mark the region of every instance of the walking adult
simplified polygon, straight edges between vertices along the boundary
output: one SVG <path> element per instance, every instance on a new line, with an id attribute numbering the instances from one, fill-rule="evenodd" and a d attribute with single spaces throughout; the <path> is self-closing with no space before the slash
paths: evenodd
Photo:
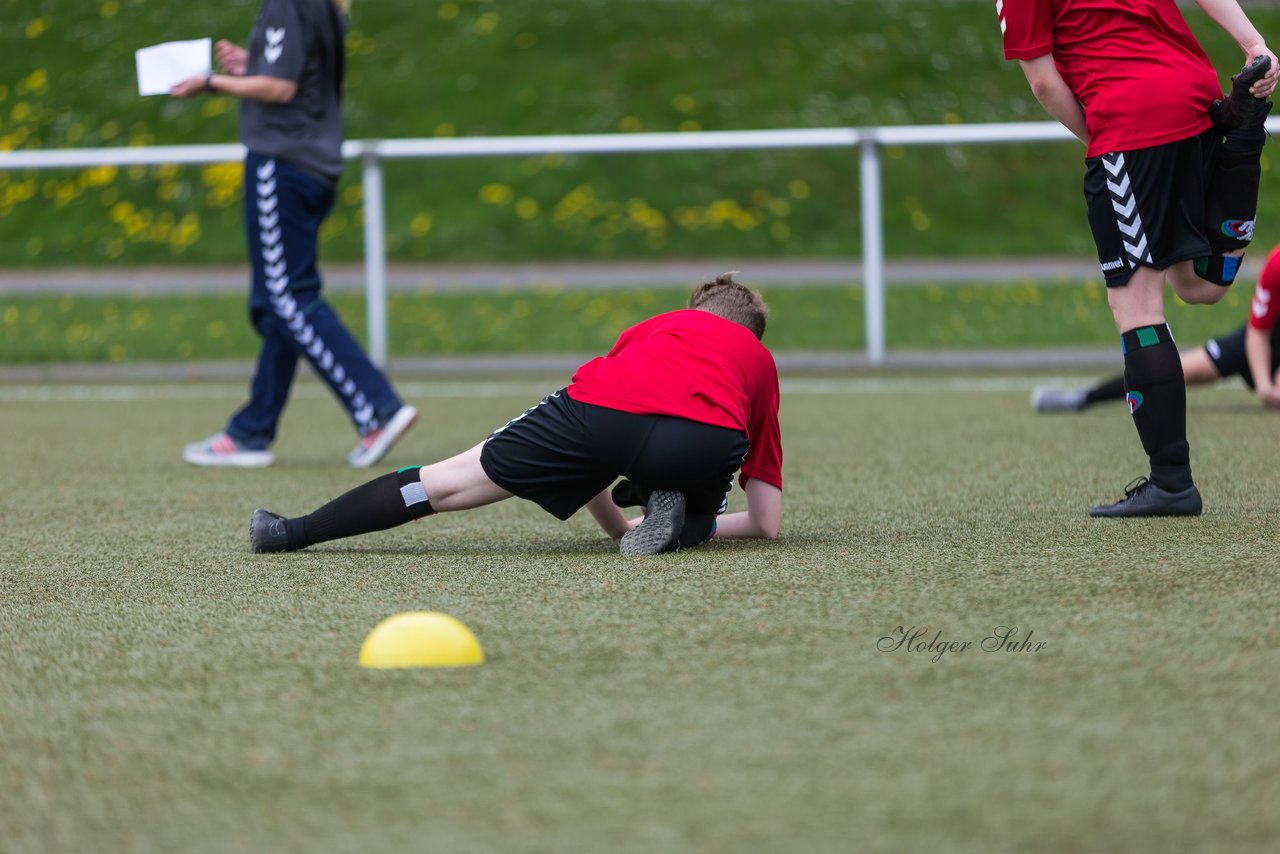
<path id="1" fill-rule="evenodd" d="M 379 462 L 418 417 L 415 408 L 403 403 L 384 374 L 369 358 L 321 293 L 321 277 L 317 266 L 319 229 L 334 205 L 335 189 L 342 172 L 342 106 L 347 0 L 264 0 L 245 48 L 223 39 L 216 44 L 215 56 L 220 72 L 191 78 L 172 88 L 174 97 L 189 98 L 213 92 L 240 99 L 239 136 L 247 151 L 244 163 L 244 217 L 252 281 L 249 305 L 250 320 L 262 339 L 248 402 L 231 417 L 223 431 L 184 448 L 184 460 L 199 466 L 262 467 L 275 461 L 271 448 L 295 378 L 299 357 L 307 361 L 345 409 L 360 439 L 347 461 L 357 469 Z"/>

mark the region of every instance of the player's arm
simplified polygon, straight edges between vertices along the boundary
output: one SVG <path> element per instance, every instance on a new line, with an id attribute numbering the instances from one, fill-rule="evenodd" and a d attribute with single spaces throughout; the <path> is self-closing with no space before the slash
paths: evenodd
<path id="1" fill-rule="evenodd" d="M 1088 135 L 1083 108 L 1057 69 L 1051 53 L 1029 60 L 1018 60 L 1036 99 L 1052 117 L 1062 124 L 1084 143 L 1088 144 Z"/>
<path id="2" fill-rule="evenodd" d="M 194 76 L 173 87 L 169 93 L 175 97 L 189 98 L 207 91 L 231 95 L 239 98 L 275 104 L 289 103 L 296 95 L 299 86 L 293 81 L 264 75 L 242 76 L 215 74 Z"/>
<path id="3" fill-rule="evenodd" d="M 1270 97 L 1280 77 L 1280 65 L 1275 54 L 1268 48 L 1263 37 L 1253 25 L 1237 0 L 1196 0 L 1198 6 L 1225 31 L 1234 39 L 1244 54 L 1246 62 L 1260 55 L 1267 55 L 1271 60 L 1271 67 L 1267 74 L 1253 85 L 1250 91 L 1257 97 Z"/>
<path id="4" fill-rule="evenodd" d="M 782 490 L 758 478 L 750 478 L 745 485 L 747 511 L 726 514 L 718 517 L 714 536 L 720 538 L 761 538 L 774 539 L 779 535 L 782 509 Z"/>
<path id="5" fill-rule="evenodd" d="M 631 522 L 626 519 L 621 510 L 612 500 L 610 490 L 606 489 L 591 499 L 586 506 L 591 515 L 607 535 L 615 539 L 619 539 L 629 530 L 641 521 L 643 517 L 639 517 Z"/>
<path id="6" fill-rule="evenodd" d="M 1277 386 L 1271 367 L 1272 353 L 1269 331 L 1260 330 L 1248 325 L 1245 334 L 1245 348 L 1247 361 L 1254 380 L 1256 394 L 1263 407 L 1270 409 L 1280 409 L 1280 386 Z"/>

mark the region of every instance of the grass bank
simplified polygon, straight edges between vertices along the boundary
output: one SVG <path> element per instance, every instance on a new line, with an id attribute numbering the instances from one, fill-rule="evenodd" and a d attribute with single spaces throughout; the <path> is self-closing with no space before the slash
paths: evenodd
<path id="1" fill-rule="evenodd" d="M 1003 61 L 992 4 L 970 0 L 789 0 L 785 3 L 569 0 L 503 3 L 468 0 L 387 0 L 354 5 L 349 46 L 348 129 L 351 139 L 960 123 L 1045 119 L 1016 66 Z M 487 159 L 399 162 L 388 166 L 387 244 L 396 260 L 851 255 L 858 254 L 857 165 L 855 153 L 828 151 Z M 159 41 L 207 36 L 244 40 L 259 0 L 178 6 L 153 0 L 48 0 L 14 10 L 0 38 L 0 149 L 232 142 L 236 135 L 236 104 L 222 96 L 186 102 L 136 96 L 132 50 Z M 0 172 L 0 256 L 31 265 L 240 262 L 239 166 L 209 166 Z M 1067 144 L 889 149 L 884 170 L 886 247 L 892 255 L 1086 254 L 1092 249 L 1079 198 L 1080 146 Z M 325 258 L 350 260 L 361 256 L 361 190 L 356 166 L 339 187 L 339 203 L 325 230 Z M 1225 77 L 1240 64 L 1236 48 L 1194 7 L 1186 12 Z M 1280 221 L 1280 198 L 1264 190 L 1259 222 Z M 1251 10 L 1263 32 L 1280 32 L 1280 10 Z"/>

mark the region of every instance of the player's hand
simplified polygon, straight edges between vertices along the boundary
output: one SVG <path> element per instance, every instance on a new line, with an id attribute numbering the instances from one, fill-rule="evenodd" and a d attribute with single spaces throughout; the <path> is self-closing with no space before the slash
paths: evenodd
<path id="1" fill-rule="evenodd" d="M 1251 94 L 1259 98 L 1270 98 L 1280 80 L 1280 62 L 1277 57 L 1270 49 L 1264 47 L 1260 50 L 1255 52 L 1250 56 L 1250 60 L 1260 54 L 1270 57 L 1270 66 L 1266 76 L 1254 83 L 1250 90 Z"/>
<path id="2" fill-rule="evenodd" d="M 1258 389 L 1257 395 L 1263 407 L 1272 410 L 1280 410 L 1280 387 L 1274 386 L 1264 389 Z"/>
<path id="3" fill-rule="evenodd" d="M 170 88 L 169 94 L 174 97 L 183 98 L 190 98 L 200 94 L 205 91 L 205 83 L 208 75 L 195 75 Z"/>
<path id="4" fill-rule="evenodd" d="M 243 76 L 247 70 L 247 61 L 248 57 L 247 50 L 227 40 L 218 40 L 215 49 L 215 60 L 224 73 L 235 76 Z"/>

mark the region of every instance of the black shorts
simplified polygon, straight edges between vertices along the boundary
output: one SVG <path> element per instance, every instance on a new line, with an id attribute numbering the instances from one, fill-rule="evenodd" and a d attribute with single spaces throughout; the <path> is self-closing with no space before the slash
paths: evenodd
<path id="1" fill-rule="evenodd" d="M 1162 270 L 1176 263 L 1211 254 L 1206 229 L 1206 194 L 1210 175 L 1217 161 L 1222 138 L 1211 129 L 1197 136 L 1174 143 L 1126 152 L 1116 152 L 1087 159 L 1084 189 L 1090 225 L 1098 253 L 1099 262 L 1108 287 L 1124 286 L 1140 265 Z"/>
<path id="2" fill-rule="evenodd" d="M 1256 387 L 1248 362 L 1245 346 L 1246 325 L 1228 334 L 1211 339 L 1204 346 L 1211 360 L 1222 377 L 1240 376 L 1251 389 Z M 1280 368 L 1280 325 L 1271 332 L 1271 370 L 1273 374 Z"/>
<path id="3" fill-rule="evenodd" d="M 750 445 L 745 432 L 670 416 L 634 414 L 576 401 L 561 389 L 493 433 L 482 448 L 480 462 L 487 476 L 497 485 L 519 497 L 532 501 L 560 519 L 567 519 L 621 475 L 645 489 L 673 489 L 685 493 L 688 513 L 712 514 L 721 510 L 735 474 L 742 464 Z"/>

